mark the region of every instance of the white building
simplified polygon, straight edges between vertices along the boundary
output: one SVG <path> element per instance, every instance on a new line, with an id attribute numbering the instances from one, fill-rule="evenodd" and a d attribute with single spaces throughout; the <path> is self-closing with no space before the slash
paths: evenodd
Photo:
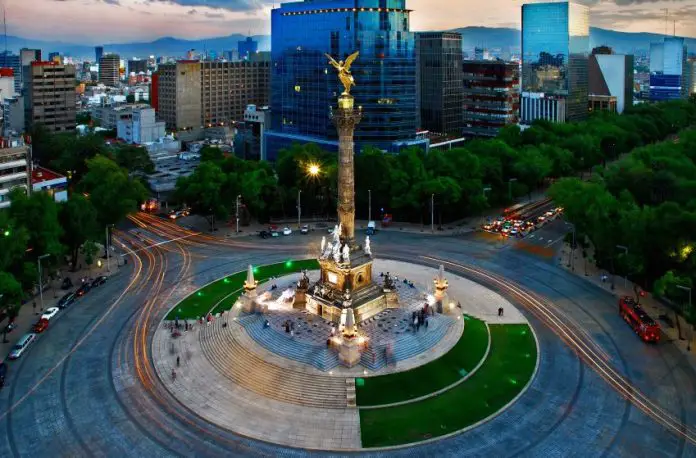
<path id="1" fill-rule="evenodd" d="M 152 108 L 139 107 L 132 110 L 132 117 L 129 119 L 122 119 L 117 122 L 117 137 L 127 142 L 136 144 L 151 143 L 165 136 L 165 121 L 158 122 L 155 118 L 155 110 Z"/>
<path id="2" fill-rule="evenodd" d="M 31 155 L 29 146 L 25 145 L 23 139 L 20 137 L 15 139 L 0 139 L 0 209 L 6 208 L 10 206 L 9 194 L 11 190 L 20 187 L 28 191 L 30 184 L 30 175 Z"/>
<path id="3" fill-rule="evenodd" d="M 0 70 L 0 99 L 11 98 L 15 97 L 17 95 L 15 91 L 15 77 L 12 69 L 4 68 Z"/>
<path id="4" fill-rule="evenodd" d="M 64 202 L 68 200 L 67 181 L 66 177 L 43 167 L 35 166 L 32 171 L 32 192 L 45 192 L 53 196 L 56 202 Z"/>

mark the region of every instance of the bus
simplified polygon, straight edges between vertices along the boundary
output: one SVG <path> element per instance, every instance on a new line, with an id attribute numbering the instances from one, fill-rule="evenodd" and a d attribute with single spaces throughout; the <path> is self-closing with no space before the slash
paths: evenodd
<path id="1" fill-rule="evenodd" d="M 619 299 L 619 312 L 622 317 L 644 342 L 652 342 L 657 343 L 660 339 L 660 327 L 631 296 L 624 296 Z"/>
<path id="2" fill-rule="evenodd" d="M 504 217 L 508 218 L 511 216 L 516 214 L 526 206 L 530 204 L 519 203 L 512 206 L 505 209 L 504 208 L 503 215 Z"/>

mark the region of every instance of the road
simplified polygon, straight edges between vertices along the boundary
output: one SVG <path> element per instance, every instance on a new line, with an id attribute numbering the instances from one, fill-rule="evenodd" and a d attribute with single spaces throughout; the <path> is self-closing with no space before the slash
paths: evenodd
<path id="1" fill-rule="evenodd" d="M 0 456 L 243 456 L 266 455 L 300 456 L 305 453 L 243 438 L 209 424 L 179 405 L 157 381 L 149 357 L 149 338 L 167 310 L 191 291 L 230 272 L 243 270 L 248 263 L 263 264 L 314 254 L 322 234 L 294 235 L 271 240 L 252 238 L 222 240 L 184 230 L 173 224 L 144 216 L 137 219 L 138 229 L 115 236 L 130 253 L 128 266 L 65 312 L 17 362 L 11 362 L 6 386 L 0 393 Z M 506 412 L 480 427 L 437 443 L 392 453 L 405 456 L 696 456 L 693 432 L 683 425 L 696 425 L 696 374 L 669 341 L 654 347 L 642 344 L 618 315 L 612 294 L 558 267 L 555 250 L 565 230 L 560 220 L 534 233 L 534 238 L 503 241 L 482 236 L 446 237 L 384 232 L 372 238 L 373 254 L 431 265 L 445 264 L 446 269 L 494 286 L 522 309 L 537 332 L 541 349 L 540 370 L 530 389 Z"/>

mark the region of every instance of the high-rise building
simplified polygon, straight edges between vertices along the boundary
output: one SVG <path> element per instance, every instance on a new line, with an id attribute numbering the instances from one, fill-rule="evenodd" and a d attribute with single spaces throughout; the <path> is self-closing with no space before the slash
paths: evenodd
<path id="1" fill-rule="evenodd" d="M 158 116 L 165 121 L 167 129 L 183 129 L 198 128 L 203 125 L 201 117 L 201 65 L 199 61 L 182 60 L 175 63 L 162 64 L 158 68 Z"/>
<path id="2" fill-rule="evenodd" d="M 104 49 L 103 46 L 96 46 L 95 49 L 95 61 L 98 65 L 99 64 L 104 53 Z"/>
<path id="3" fill-rule="evenodd" d="M 271 90 L 272 130 L 266 132 L 267 158 L 273 161 L 279 150 L 297 142 L 313 142 L 328 150 L 338 151 L 338 134 L 329 117 L 329 111 L 343 90 L 324 53 L 328 53 L 340 61 L 358 50 L 360 54 L 350 69 L 357 83 L 351 91 L 357 105 L 363 108 L 363 117 L 355 132 L 356 152 L 368 144 L 391 152 L 410 145 L 425 145 L 428 140 L 416 138 L 418 112 L 416 90 L 415 34 L 410 31 L 409 14 L 404 0 L 309 0 L 284 4 L 272 10 L 272 63 Z"/>
<path id="4" fill-rule="evenodd" d="M 61 57 L 59 52 L 52 52 L 48 54 L 48 60 L 51 61 L 55 61 L 60 62 L 60 57 Z"/>
<path id="5" fill-rule="evenodd" d="M 37 61 L 41 61 L 41 49 L 35 49 L 23 48 L 20 50 L 20 54 L 21 62 L 22 66 L 29 66 L 33 62 Z"/>
<path id="6" fill-rule="evenodd" d="M 248 37 L 243 41 L 238 41 L 238 54 L 239 58 L 243 60 L 247 60 L 254 54 L 258 51 L 258 42 L 254 40 L 250 37 Z"/>
<path id="7" fill-rule="evenodd" d="M 462 62 L 463 72 L 463 134 L 467 136 L 496 137 L 504 125 L 517 123 L 519 110 L 519 64 L 511 62 L 482 60 L 483 61 L 466 61 Z"/>
<path id="8" fill-rule="evenodd" d="M 165 121 L 156 121 L 155 110 L 149 107 L 134 107 L 130 118 L 122 119 L 117 122 L 117 137 L 129 143 L 142 144 L 155 142 L 160 138 L 165 137 Z"/>
<path id="9" fill-rule="evenodd" d="M 651 43 L 650 52 L 650 101 L 657 101 L 672 100 L 688 97 L 688 76 L 689 70 L 687 64 L 687 48 L 684 43 L 684 39 L 680 37 L 665 37 L 662 43 Z"/>
<path id="10" fill-rule="evenodd" d="M 1 138 L 0 141 L 0 209 L 6 208 L 10 206 L 9 194 L 12 189 L 19 188 L 23 188 L 28 192 L 31 185 L 31 151 L 29 146 L 25 145 L 21 137 L 13 139 Z"/>
<path id="11" fill-rule="evenodd" d="M 690 94 L 696 94 L 696 58 L 692 58 L 689 60 L 690 70 Z"/>
<path id="12" fill-rule="evenodd" d="M 15 91 L 17 94 L 21 94 L 22 82 L 22 69 L 20 57 L 21 56 L 15 55 L 8 51 L 0 52 L 0 67 L 5 68 L 10 68 L 13 70 Z"/>
<path id="13" fill-rule="evenodd" d="M 36 124 L 41 124 L 49 130 L 54 132 L 59 131 L 71 131 L 75 129 L 76 121 L 75 67 L 71 65 L 65 65 L 54 62 L 47 62 L 40 61 L 32 62 L 28 68 L 25 92 L 26 122 L 29 128 Z"/>
<path id="14" fill-rule="evenodd" d="M 600 49 L 596 48 L 589 58 L 588 66 L 589 86 L 589 104 L 590 112 L 599 109 L 606 109 L 623 114 L 624 109 L 633 105 L 633 77 L 634 59 L 632 55 L 613 55 L 610 48 L 603 47 Z"/>
<path id="15" fill-rule="evenodd" d="M 99 82 L 107 86 L 115 87 L 118 85 L 120 78 L 120 57 L 116 54 L 107 54 L 102 56 L 99 62 Z"/>
<path id="16" fill-rule="evenodd" d="M 420 114 L 420 128 L 438 133 L 460 135 L 462 127 L 462 35 L 454 32 L 424 32 L 416 34 L 416 53 L 418 65 L 418 90 Z"/>
<path id="17" fill-rule="evenodd" d="M 19 135 L 25 132 L 25 109 L 24 98 L 21 96 L 16 96 L 12 98 L 5 98 L 3 102 L 3 118 L 2 135 L 6 137 Z"/>
<path id="18" fill-rule="evenodd" d="M 15 79 L 14 70 L 11 68 L 4 68 L 0 67 L 0 101 L 6 98 L 11 98 L 16 95 L 15 86 Z"/>
<path id="19" fill-rule="evenodd" d="M 525 4 L 522 7 L 522 33 L 521 122 L 527 124 L 537 119 L 544 119 L 556 122 L 561 122 L 581 120 L 587 117 L 588 95 L 588 58 L 590 50 L 589 33 L 589 7 L 571 2 Z"/>
<path id="20" fill-rule="evenodd" d="M 271 114 L 268 107 L 258 107 L 255 105 L 249 105 L 244 113 L 244 122 L 237 124 L 237 133 L 234 140 L 235 154 L 242 159 L 251 160 L 267 160 L 263 155 L 264 149 L 264 131 L 270 125 L 271 119 Z"/>
<path id="21" fill-rule="evenodd" d="M 140 73 L 146 73 L 148 68 L 147 60 L 135 59 L 131 59 L 133 60 L 128 60 L 127 66 L 128 70 L 128 74 L 136 73 L 136 75 Z"/>

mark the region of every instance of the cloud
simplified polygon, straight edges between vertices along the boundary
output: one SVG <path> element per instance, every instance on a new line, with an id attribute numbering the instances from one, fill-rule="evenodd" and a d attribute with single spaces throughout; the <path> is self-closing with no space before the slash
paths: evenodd
<path id="1" fill-rule="evenodd" d="M 190 15 L 194 15 L 198 13 L 197 10 L 193 9 L 189 10 L 187 14 Z"/>
<path id="2" fill-rule="evenodd" d="M 216 19 L 220 19 L 225 17 L 225 15 L 221 13 L 213 13 L 207 12 L 203 15 L 207 18 Z"/>
<path id="3" fill-rule="evenodd" d="M 216 9 L 221 9 L 233 11 L 247 11 L 260 10 L 266 5 L 272 4 L 273 0 L 157 0 L 160 2 L 193 7 L 206 7 Z"/>

